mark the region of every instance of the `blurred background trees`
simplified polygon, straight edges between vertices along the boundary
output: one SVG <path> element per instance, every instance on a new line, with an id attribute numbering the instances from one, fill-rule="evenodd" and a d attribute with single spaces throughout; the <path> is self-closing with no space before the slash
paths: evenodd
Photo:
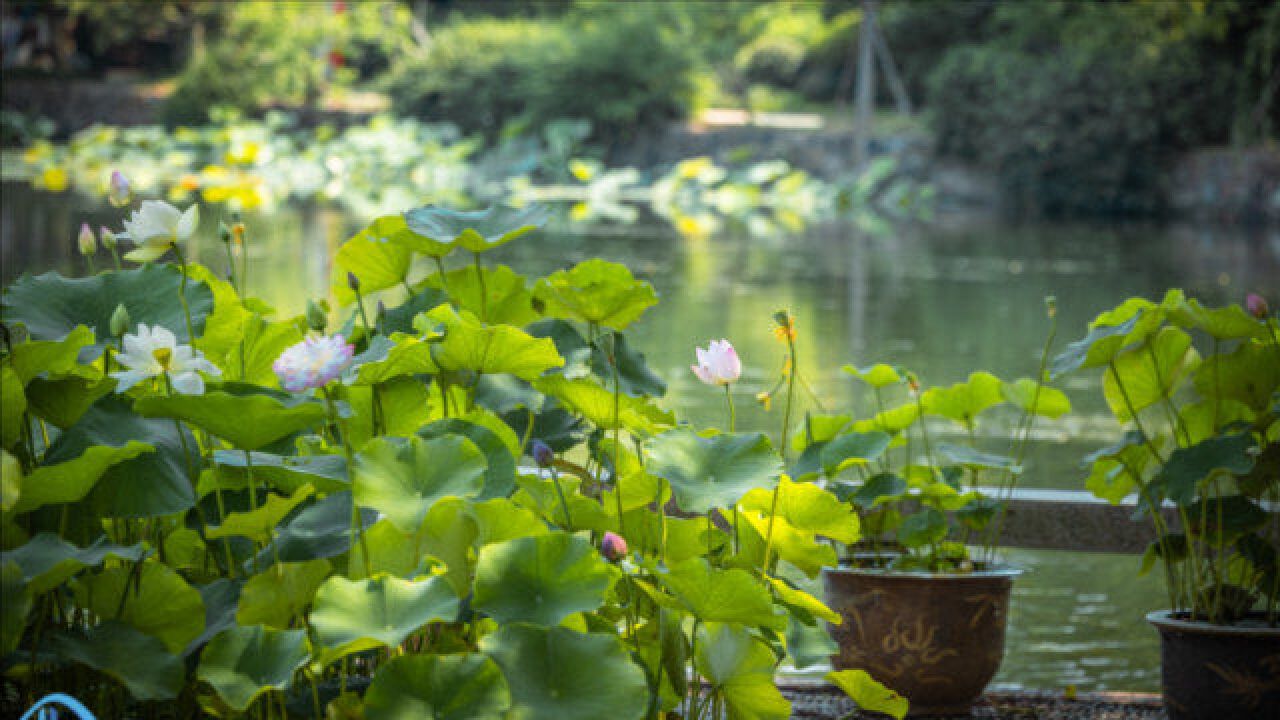
<path id="1" fill-rule="evenodd" d="M 92 75 L 125 68 L 165 82 L 164 121 L 170 125 L 203 123 L 217 107 L 253 114 L 272 108 L 314 109 L 354 92 L 381 93 L 395 112 L 452 123 L 489 141 L 541 130 L 561 119 L 588 121 L 591 141 L 605 154 L 709 107 L 820 113 L 831 126 L 848 126 L 862 11 L 856 0 L 794 3 L 724 2 L 554 2 L 540 3 L 383 0 L 311 2 L 243 2 L 59 0 L 51 3 L 6 2 L 3 59 L 6 72 Z M 1043 213 L 1149 213 L 1161 210 L 1163 168 L 1173 155 L 1193 146 L 1273 144 L 1280 129 L 1280 3 L 1247 0 L 1072 2 L 885 0 L 880 5 L 880 25 L 914 105 L 939 154 L 991 169 L 1021 207 Z"/>

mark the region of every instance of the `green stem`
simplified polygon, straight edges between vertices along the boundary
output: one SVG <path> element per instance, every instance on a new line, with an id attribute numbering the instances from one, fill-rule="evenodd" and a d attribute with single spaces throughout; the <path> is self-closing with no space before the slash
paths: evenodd
<path id="1" fill-rule="evenodd" d="M 338 415 L 335 404 L 327 387 L 321 389 L 321 393 L 325 399 L 331 423 L 338 429 L 347 464 L 348 472 L 352 487 L 352 512 L 350 530 L 350 547 L 349 554 L 354 554 L 358 543 L 361 549 L 366 578 L 372 575 L 370 555 L 365 536 L 362 530 L 359 510 L 354 498 L 355 472 L 354 454 L 347 429 Z M 350 577 L 354 568 L 348 567 L 348 573 Z"/>
<path id="2" fill-rule="evenodd" d="M 761 579 L 763 580 L 768 572 L 771 559 L 774 527 L 782 484 L 781 478 L 772 495 L 770 514 L 766 532 L 765 545 L 764 553 L 761 568 Z"/>
<path id="3" fill-rule="evenodd" d="M 726 383 L 724 386 L 727 405 L 728 409 L 729 425 L 729 432 L 735 432 L 736 428 L 736 417 L 734 405 L 731 392 L 731 385 Z"/>
<path id="4" fill-rule="evenodd" d="M 223 242 L 227 258 L 227 267 L 228 281 L 237 293 L 242 293 L 241 288 L 237 285 L 236 278 L 234 258 L 232 247 L 230 242 Z"/>
<path id="5" fill-rule="evenodd" d="M 110 252 L 112 256 L 115 268 L 118 271 L 122 270 L 122 265 L 118 251 L 115 247 L 110 248 Z"/>
<path id="6" fill-rule="evenodd" d="M 558 473 L 554 467 L 551 467 L 552 480 L 556 490 L 563 512 L 565 519 L 565 529 L 568 530 L 572 528 L 572 522 L 567 500 L 559 479 Z"/>
<path id="7" fill-rule="evenodd" d="M 782 435 L 780 439 L 780 451 L 785 465 L 789 454 L 789 433 L 794 397 L 796 375 L 798 370 L 798 365 L 794 340 L 788 331 L 787 340 L 789 351 L 789 367 L 787 379 L 787 394 L 782 427 Z"/>
<path id="8" fill-rule="evenodd" d="M 176 242 L 172 246 L 174 252 L 179 262 L 181 274 L 179 293 L 179 299 L 184 315 L 188 343 L 194 343 L 196 338 L 190 310 L 186 296 L 186 291 L 188 278 L 187 273 L 186 262 L 181 250 Z"/>

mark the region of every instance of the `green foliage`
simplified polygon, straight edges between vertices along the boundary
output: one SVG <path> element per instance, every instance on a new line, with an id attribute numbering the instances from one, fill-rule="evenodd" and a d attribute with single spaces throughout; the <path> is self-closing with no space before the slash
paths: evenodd
<path id="1" fill-rule="evenodd" d="M 612 144 L 681 117 L 689 110 L 693 95 L 692 71 L 695 63 L 691 29 L 684 24 L 679 8 L 661 3 L 581 5 L 559 18 L 477 18 L 448 24 L 434 31 L 429 52 L 398 58 L 384 82 L 398 113 L 449 121 L 493 138 L 509 127 L 542 128 L 563 117 L 589 121 L 596 140 Z"/>
<path id="2" fill-rule="evenodd" d="M 1054 361 L 1057 369 L 1099 368 L 1103 374 L 1103 391 L 1110 409 L 1127 432 L 1121 442 L 1099 449 L 1084 459 L 1091 466 L 1085 487 L 1113 504 L 1137 494 L 1140 515 L 1152 521 L 1156 536 L 1143 563 L 1148 568 L 1157 558 L 1165 565 L 1172 608 L 1214 623 L 1231 623 L 1254 607 L 1273 614 L 1280 598 L 1276 561 L 1277 539 L 1259 531 L 1278 511 L 1262 504 L 1280 490 L 1280 437 L 1276 432 L 1280 378 L 1280 326 L 1274 316 L 1252 316 L 1238 306 L 1209 308 L 1172 290 L 1158 303 L 1134 297 L 1095 318 L 1086 337 Z M 1176 534 L 1157 509 L 1167 502 L 1177 507 L 1181 528 Z"/>
<path id="3" fill-rule="evenodd" d="M 837 559 L 827 540 L 855 543 L 861 531 L 852 507 L 815 483 L 787 479 L 782 461 L 764 435 L 684 428 L 654 400 L 666 387 L 623 333 L 658 300 L 651 286 L 620 265 L 595 260 L 532 282 L 505 267 L 486 267 L 484 251 L 525 235 L 537 213 L 423 211 L 379 218 L 340 248 L 338 262 L 368 291 L 396 304 L 371 328 L 353 319 L 351 361 L 320 387 L 283 392 L 271 367 L 287 347 L 303 339 L 303 318 L 266 321 L 266 307 L 203 267 L 160 264 L 72 279 L 53 275 L 22 279 L 5 295 L 7 317 L 27 328 L 2 349 L 4 488 L 0 647 L 6 661 L 36 659 L 17 683 L 41 693 L 73 675 L 127 714 L 144 701 L 173 700 L 175 717 L 273 715 L 281 703 L 320 698 L 311 683 L 333 676 L 368 682 L 366 695 L 343 694 L 313 715 L 391 717 L 639 718 L 660 711 L 705 719 L 712 705 L 740 718 L 785 718 L 790 706 L 773 685 L 772 666 L 789 650 L 801 664 L 830 649 L 821 621 L 839 621 L 833 610 L 786 578 L 817 574 Z M 154 380 L 115 394 L 116 340 L 100 330 L 104 308 L 123 302 L 162 327 L 184 328 L 183 280 L 195 337 L 179 336 L 179 348 L 155 348 Z M 817 424 L 834 466 L 878 461 L 891 443 L 885 430 L 840 436 L 848 418 Z M 170 361 L 187 351 L 199 352 L 223 374 L 194 395 L 170 392 Z M 535 436 L 557 448 L 534 476 L 517 465 Z M 474 265 L 446 273 L 422 271 L 460 248 Z M 714 512 L 740 517 L 732 539 L 711 521 Z M 626 553 L 602 549 L 606 530 L 626 540 Z"/>

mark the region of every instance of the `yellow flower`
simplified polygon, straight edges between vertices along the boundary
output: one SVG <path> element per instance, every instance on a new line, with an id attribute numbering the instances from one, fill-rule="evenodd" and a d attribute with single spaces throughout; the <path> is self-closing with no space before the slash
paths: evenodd
<path id="1" fill-rule="evenodd" d="M 69 178 L 67 173 L 62 167 L 50 167 L 45 169 L 37 179 L 36 184 L 37 186 L 52 192 L 61 192 L 67 189 L 69 182 Z"/>

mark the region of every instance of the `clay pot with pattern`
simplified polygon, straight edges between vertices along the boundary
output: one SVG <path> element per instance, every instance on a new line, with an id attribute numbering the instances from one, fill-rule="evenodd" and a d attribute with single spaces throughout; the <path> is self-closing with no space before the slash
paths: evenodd
<path id="1" fill-rule="evenodd" d="M 1268 627 L 1261 616 L 1255 616 L 1233 625 L 1221 625 L 1187 620 L 1185 615 L 1168 611 L 1148 613 L 1147 620 L 1160 632 L 1163 694 L 1165 708 L 1170 720 L 1225 720 L 1229 718 L 1280 718 L 1280 627 Z"/>
<path id="2" fill-rule="evenodd" d="M 840 650 L 831 660 L 836 669 L 863 669 L 878 681 L 908 698 L 911 715 L 965 713 L 978 700 L 1002 661 L 1011 584 L 1020 571 L 1005 567 L 963 574 L 937 574 L 888 571 L 880 568 L 843 567 L 823 571 L 827 604 L 842 616 L 842 623 L 829 629 Z"/>

